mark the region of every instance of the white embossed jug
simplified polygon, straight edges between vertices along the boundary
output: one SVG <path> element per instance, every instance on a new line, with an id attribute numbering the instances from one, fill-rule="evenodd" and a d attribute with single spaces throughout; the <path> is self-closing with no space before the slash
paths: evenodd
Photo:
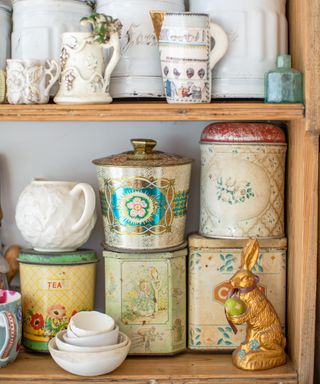
<path id="1" fill-rule="evenodd" d="M 89 184 L 64 181 L 51 181 L 36 179 L 24 189 L 19 198 L 16 209 L 16 224 L 23 237 L 35 250 L 46 252 L 71 251 L 75 250 L 87 241 L 96 222 L 96 202 L 95 193 L 93 189 Z"/>
<path id="2" fill-rule="evenodd" d="M 108 103 L 112 102 L 112 98 L 109 93 L 110 76 L 120 59 L 120 41 L 119 36 L 122 26 L 120 21 L 109 16 L 95 13 L 81 21 L 84 23 L 91 23 L 93 26 L 93 33 L 81 32 L 67 32 L 62 35 L 63 43 L 60 57 L 60 61 L 62 68 L 61 78 L 59 90 L 54 100 L 57 104 L 76 104 L 99 103 Z M 112 56 L 107 65 L 105 65 L 103 52 L 103 48 L 113 48 Z"/>
<path id="3" fill-rule="evenodd" d="M 123 25 L 123 32 L 121 38 L 121 59 L 112 75 L 110 87 L 110 92 L 112 96 L 116 98 L 137 97 L 164 97 L 164 93 L 159 56 L 158 44 L 154 33 L 149 11 L 157 9 L 169 12 L 181 12 L 185 10 L 184 4 L 184 0 L 97 0 L 97 12 L 104 13 L 120 19 Z"/>
<path id="4" fill-rule="evenodd" d="M 190 12 L 204 12 L 209 14 L 212 21 L 218 23 L 227 32 L 229 39 L 229 49 L 225 56 L 217 65 L 213 74 L 212 96 L 216 98 L 264 98 L 264 74 L 276 65 L 277 55 L 287 53 L 287 35 L 286 0 L 190 0 Z"/>

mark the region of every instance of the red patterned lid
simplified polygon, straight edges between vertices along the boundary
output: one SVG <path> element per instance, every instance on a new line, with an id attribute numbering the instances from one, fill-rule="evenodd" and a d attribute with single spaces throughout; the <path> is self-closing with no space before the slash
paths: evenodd
<path id="1" fill-rule="evenodd" d="M 203 131 L 201 137 L 201 142 L 219 142 L 226 143 L 230 142 L 251 143 L 278 143 L 285 144 L 286 140 L 284 132 L 276 125 L 268 123 L 262 123 L 228 122 L 222 123 L 214 123 L 207 126 Z"/>

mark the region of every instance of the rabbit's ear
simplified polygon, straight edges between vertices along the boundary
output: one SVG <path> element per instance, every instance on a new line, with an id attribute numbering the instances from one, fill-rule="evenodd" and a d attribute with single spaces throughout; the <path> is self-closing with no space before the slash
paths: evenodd
<path id="1" fill-rule="evenodd" d="M 259 255 L 259 244 L 257 240 L 249 240 L 245 246 L 242 251 L 241 262 L 241 268 L 251 271 L 256 263 L 257 260 Z"/>

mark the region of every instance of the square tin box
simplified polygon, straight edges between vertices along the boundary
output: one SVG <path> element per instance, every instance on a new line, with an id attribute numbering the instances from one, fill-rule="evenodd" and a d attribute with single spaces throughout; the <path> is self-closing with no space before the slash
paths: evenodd
<path id="1" fill-rule="evenodd" d="M 246 325 L 237 326 L 238 330 L 237 336 L 234 334 L 226 319 L 224 312 L 224 304 L 231 286 L 228 281 L 240 266 L 241 252 L 247 240 L 231 240 L 209 239 L 193 233 L 189 238 L 189 308 L 188 331 L 188 347 L 193 350 L 211 350 L 215 351 L 235 349 L 245 338 L 246 332 Z M 260 254 L 253 271 L 260 279 L 259 285 L 273 305 L 280 319 L 282 326 L 285 327 L 286 291 L 286 252 L 287 240 L 283 238 L 274 240 L 259 240 L 260 248 Z"/>
<path id="2" fill-rule="evenodd" d="M 186 350 L 186 257 L 188 252 L 186 248 L 178 251 L 149 254 L 118 253 L 104 250 L 105 265 L 106 313 L 114 318 L 121 331 L 128 335 L 132 342 L 130 354 L 170 355 Z"/>

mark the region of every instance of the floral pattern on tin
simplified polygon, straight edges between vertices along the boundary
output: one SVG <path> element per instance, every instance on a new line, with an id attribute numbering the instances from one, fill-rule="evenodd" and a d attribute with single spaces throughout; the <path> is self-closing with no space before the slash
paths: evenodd
<path id="1" fill-rule="evenodd" d="M 216 183 L 217 199 L 232 205 L 236 204 L 240 204 L 245 202 L 255 196 L 251 182 L 245 181 L 238 181 L 230 177 L 225 180 L 221 177 L 217 177 Z"/>

